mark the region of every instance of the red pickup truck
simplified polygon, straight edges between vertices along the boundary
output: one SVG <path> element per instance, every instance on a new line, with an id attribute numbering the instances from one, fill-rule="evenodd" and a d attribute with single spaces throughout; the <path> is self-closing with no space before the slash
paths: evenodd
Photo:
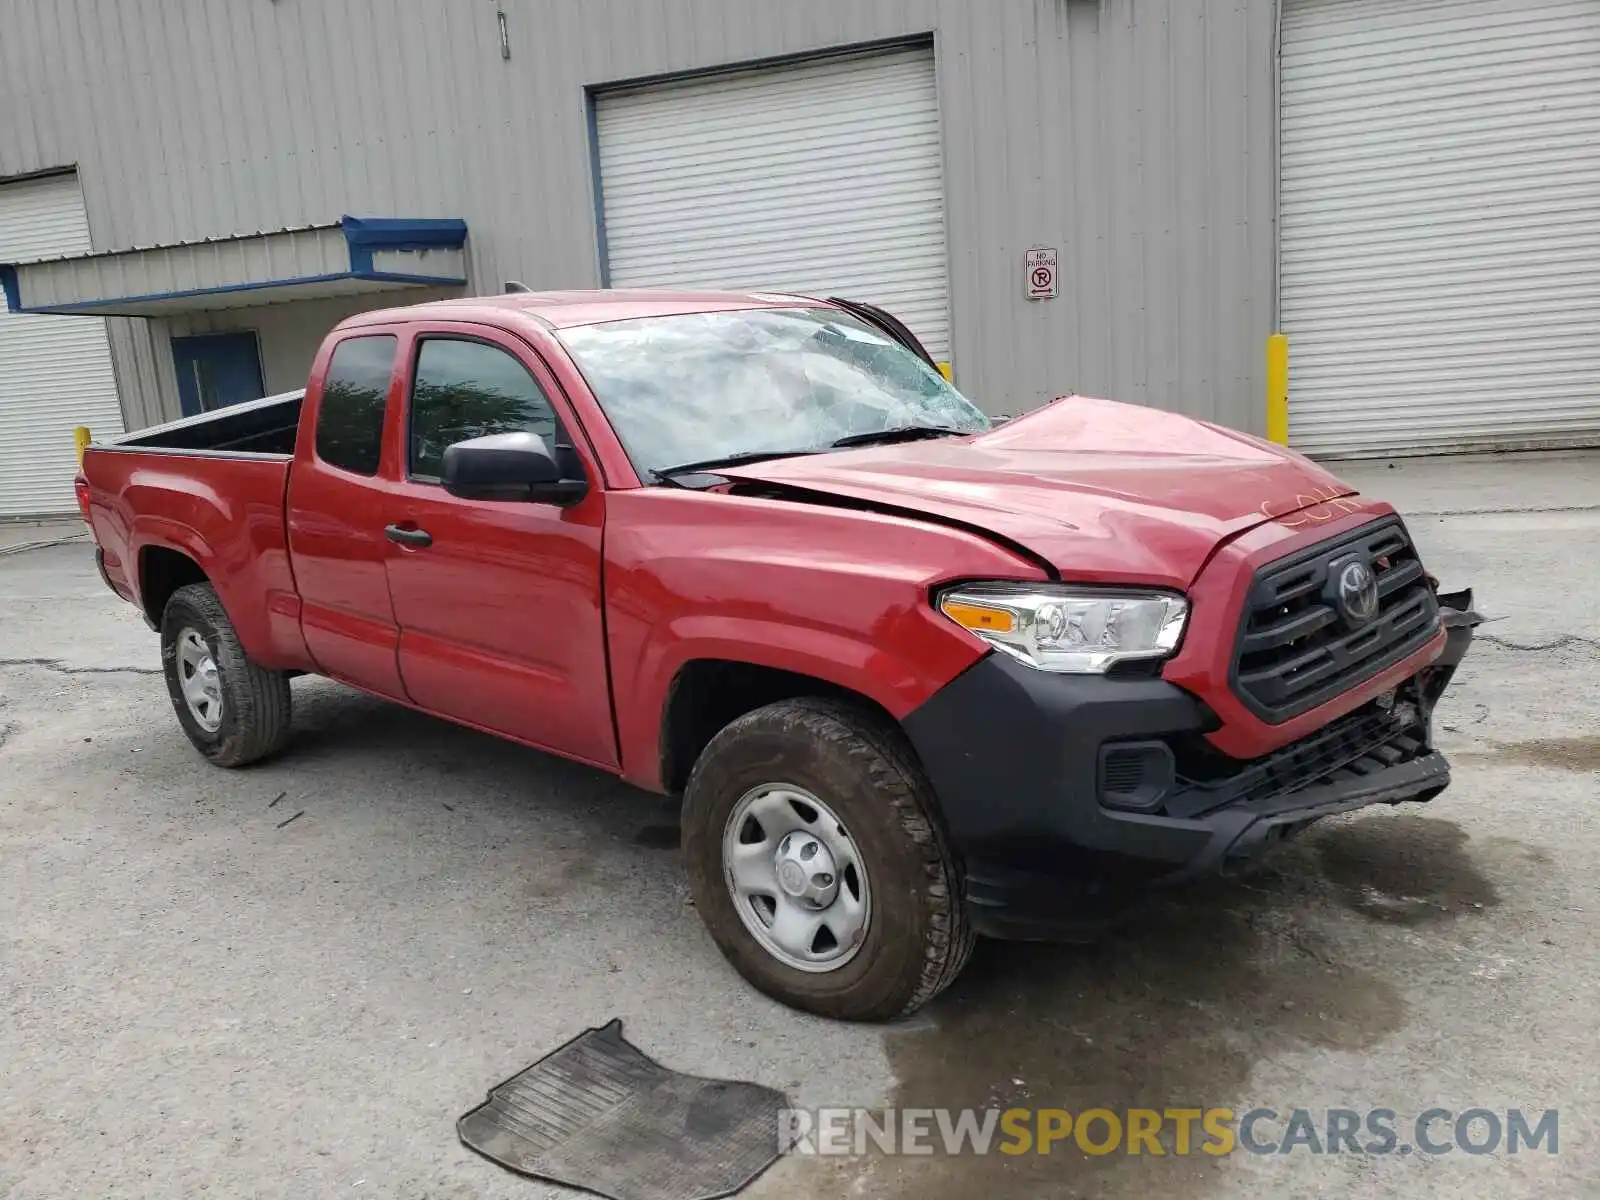
<path id="1" fill-rule="evenodd" d="M 368 313 L 342 322 L 319 348 L 307 388 L 89 447 L 78 484 L 106 582 L 157 629 L 177 720 L 203 755 L 237 767 L 279 750 L 291 728 L 291 677 L 315 672 L 400 703 L 592 765 L 682 801 L 683 848 L 698 909 L 725 956 L 756 986 L 791 1005 L 842 1018 L 885 1019 L 914 1010 L 957 976 L 975 936 L 1072 936 L 1153 888 L 1228 868 L 1324 816 L 1370 804 L 1429 800 L 1449 783 L 1448 764 L 1431 743 L 1431 712 L 1472 636 L 1470 592 L 1440 595 L 1399 516 L 1299 455 L 1243 434 L 1162 411 L 1072 396 L 997 426 L 944 379 L 903 324 L 870 305 L 769 294 L 595 292 L 504 295 Z"/>

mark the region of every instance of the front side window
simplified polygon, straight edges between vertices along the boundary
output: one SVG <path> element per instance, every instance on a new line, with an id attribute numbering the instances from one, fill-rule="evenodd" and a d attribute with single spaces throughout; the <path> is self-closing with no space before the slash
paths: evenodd
<path id="1" fill-rule="evenodd" d="M 451 338 L 429 338 L 420 344 L 412 389 L 408 470 L 413 477 L 435 480 L 442 475 L 444 449 L 457 442 L 498 433 L 530 432 L 540 435 L 555 450 L 557 419 L 548 398 L 522 363 L 507 351 L 485 343 Z"/>
<path id="2" fill-rule="evenodd" d="M 316 453 L 323 461 L 348 471 L 369 476 L 377 474 L 381 454 L 382 436 L 389 384 L 396 352 L 397 339 L 391 334 L 346 338 L 336 346 L 325 375 L 316 428 Z"/>
<path id="3" fill-rule="evenodd" d="M 833 308 L 778 309 L 773 308 L 639 318 L 563 329 L 557 333 L 589 383 L 640 475 L 733 455 L 824 450 L 839 441 L 917 426 L 973 434 L 990 428 L 987 416 L 912 352 L 865 323 Z"/>

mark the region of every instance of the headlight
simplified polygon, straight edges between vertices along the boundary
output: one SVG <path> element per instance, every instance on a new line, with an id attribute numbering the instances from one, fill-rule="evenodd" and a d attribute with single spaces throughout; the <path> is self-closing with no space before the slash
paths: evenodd
<path id="1" fill-rule="evenodd" d="M 1098 674 L 1120 661 L 1169 657 L 1179 642 L 1189 609 L 1184 598 L 1160 593 L 1104 591 L 1061 585 L 1013 583 L 978 583 L 951 588 L 938 596 L 938 607 L 949 618 L 1002 651 L 1038 669 L 1064 673 Z"/>

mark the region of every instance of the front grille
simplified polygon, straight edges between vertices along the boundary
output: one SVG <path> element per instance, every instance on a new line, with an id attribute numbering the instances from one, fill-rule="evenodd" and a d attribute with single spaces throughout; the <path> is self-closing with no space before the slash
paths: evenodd
<path id="1" fill-rule="evenodd" d="M 1266 564 L 1257 573 L 1248 594 L 1238 636 L 1233 683 L 1239 698 L 1251 711 L 1269 723 L 1278 724 L 1335 697 L 1423 646 L 1439 627 L 1438 606 L 1412 541 L 1399 518 L 1388 517 L 1289 557 Z M 1377 611 L 1367 620 L 1352 619 L 1339 605 L 1336 574 L 1353 561 L 1365 562 L 1377 578 Z"/>

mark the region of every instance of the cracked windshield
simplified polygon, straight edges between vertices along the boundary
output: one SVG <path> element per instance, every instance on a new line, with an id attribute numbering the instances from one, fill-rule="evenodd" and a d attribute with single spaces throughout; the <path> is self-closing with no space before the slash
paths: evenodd
<path id="1" fill-rule="evenodd" d="M 560 330 L 560 336 L 587 379 L 641 475 L 743 455 L 811 452 L 831 447 L 841 440 L 909 429 L 975 433 L 989 429 L 988 417 L 916 355 L 871 327 L 833 309 L 760 309 L 636 319 Z"/>

